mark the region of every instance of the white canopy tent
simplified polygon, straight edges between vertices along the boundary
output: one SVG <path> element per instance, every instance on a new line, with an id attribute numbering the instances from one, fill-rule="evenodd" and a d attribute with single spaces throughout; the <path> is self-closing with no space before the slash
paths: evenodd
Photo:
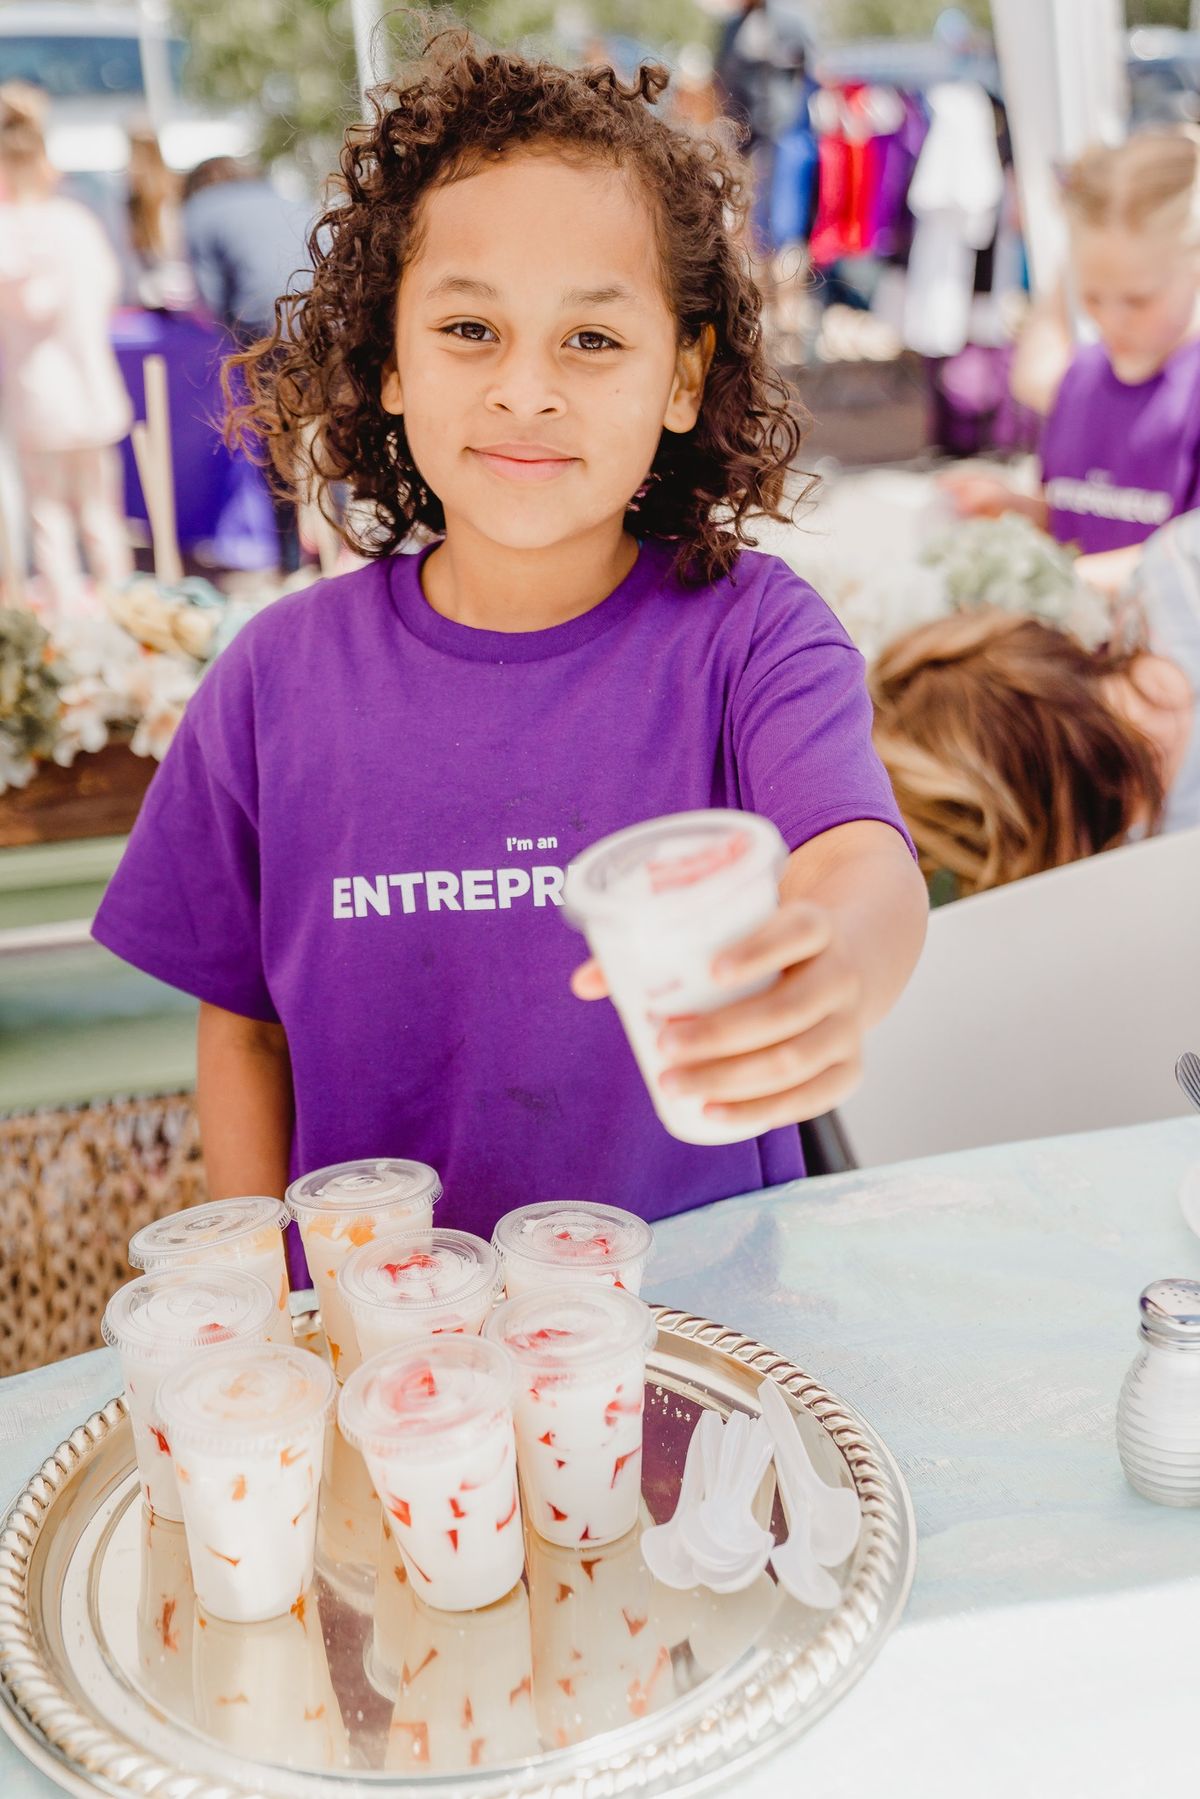
<path id="1" fill-rule="evenodd" d="M 1065 230 L 1058 201 L 1056 170 L 1093 142 L 1117 143 L 1124 137 L 1128 113 L 1123 0 L 991 0 L 995 40 L 1011 133 L 1032 284 L 1039 295 L 1052 290 L 1063 263 Z"/>

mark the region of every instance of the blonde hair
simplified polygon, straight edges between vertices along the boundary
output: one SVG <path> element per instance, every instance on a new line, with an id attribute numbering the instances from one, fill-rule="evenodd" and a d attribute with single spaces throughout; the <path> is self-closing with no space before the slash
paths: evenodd
<path id="1" fill-rule="evenodd" d="M 1115 228 L 1136 232 L 1160 229 L 1187 239 L 1190 245 L 1200 241 L 1200 132 L 1190 126 L 1147 128 L 1117 146 L 1091 146 L 1070 168 L 1063 179 L 1062 196 L 1068 219 L 1073 225 L 1096 229 Z"/>
<path id="2" fill-rule="evenodd" d="M 1140 822 L 1156 827 L 1165 797 L 1159 760 L 1151 741 L 1117 713 L 1102 685 L 1113 676 L 1128 675 L 1143 648 L 1089 650 L 1071 634 L 1032 618 L 991 609 L 942 618 L 911 631 L 883 650 L 868 674 L 876 712 L 875 739 L 928 879 L 944 869 L 955 877 L 960 894 L 981 891 L 1114 847 Z"/>
<path id="3" fill-rule="evenodd" d="M 0 85 L 0 162 L 11 168 L 25 170 L 39 167 L 47 161 L 43 129 L 48 99 L 42 90 L 27 83 L 15 80 Z"/>

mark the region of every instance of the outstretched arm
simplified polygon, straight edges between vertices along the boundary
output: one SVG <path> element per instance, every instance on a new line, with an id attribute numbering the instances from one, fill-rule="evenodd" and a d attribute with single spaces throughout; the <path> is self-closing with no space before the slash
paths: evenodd
<path id="1" fill-rule="evenodd" d="M 202 1003 L 199 1016 L 197 1098 L 206 1175 L 211 1199 L 259 1194 L 281 1198 L 287 1185 L 294 1110 L 289 1052 L 283 1029 Z"/>

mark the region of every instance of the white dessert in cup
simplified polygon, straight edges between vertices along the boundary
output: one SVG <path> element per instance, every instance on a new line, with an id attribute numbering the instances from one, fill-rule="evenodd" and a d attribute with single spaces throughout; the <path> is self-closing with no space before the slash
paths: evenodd
<path id="1" fill-rule="evenodd" d="M 163 1712 L 187 1723 L 194 1717 L 191 1649 L 195 1598 L 185 1533 L 182 1524 L 166 1520 L 144 1507 L 139 1508 L 140 1546 L 137 1621 L 138 1665 L 146 1693 Z"/>
<path id="2" fill-rule="evenodd" d="M 334 1403 L 335 1385 L 329 1365 L 305 1350 L 260 1342 L 203 1358 L 169 1376 L 159 1392 L 159 1406 L 172 1441 L 197 1598 L 205 1613 L 234 1622 L 255 1622 L 291 1613 L 312 1581 L 325 1428 Z"/>
<path id="3" fill-rule="evenodd" d="M 537 1533 L 563 1546 L 610 1543 L 634 1528 L 640 1501 L 645 1362 L 657 1332 L 650 1309 L 637 1298 L 611 1287 L 592 1283 L 544 1288 L 503 1302 L 485 1326 L 485 1337 L 505 1346 L 517 1362 L 514 1414 L 527 1521 Z"/>
<path id="4" fill-rule="evenodd" d="M 262 1278 L 276 1296 L 276 1310 L 268 1336 L 288 1347 L 294 1342 L 289 1304 L 290 1291 L 282 1233 L 290 1216 L 281 1201 L 264 1196 L 250 1196 L 210 1202 L 152 1221 L 137 1231 L 130 1241 L 128 1253 L 131 1264 L 148 1272 L 171 1268 L 211 1265 L 231 1265 Z"/>
<path id="5" fill-rule="evenodd" d="M 717 984 L 710 971 L 716 955 L 741 941 L 771 917 L 778 905 L 778 888 L 788 849 L 775 826 L 755 814 L 720 809 L 679 814 L 633 826 L 593 845 L 567 867 L 564 889 L 565 915 L 585 933 L 590 950 L 599 963 L 660 1121 L 678 1140 L 707 1146 L 736 1142 L 748 1134 L 744 1126 L 707 1116 L 702 1097 L 663 1093 L 659 1080 L 667 1063 L 658 1046 L 659 1033 L 668 1019 L 712 1011 L 763 990 L 769 981 L 733 986 Z"/>
<path id="6" fill-rule="evenodd" d="M 524 1586 L 518 1583 L 502 1598 L 485 1609 L 468 1613 L 436 1612 L 417 1597 L 412 1601 L 384 1764 L 392 1772 L 454 1773 L 522 1761 L 538 1753 L 540 1744 L 533 1702 L 533 1670 L 529 1601 Z"/>
<path id="7" fill-rule="evenodd" d="M 284 1201 L 299 1226 L 305 1254 L 318 1298 L 331 1361 L 339 1381 L 344 1381 L 360 1361 L 353 1324 L 337 1284 L 338 1271 L 353 1252 L 384 1234 L 431 1224 L 434 1205 L 443 1191 L 435 1169 L 415 1161 L 382 1158 L 331 1165 L 290 1184 Z"/>
<path id="8" fill-rule="evenodd" d="M 350 1759 L 348 1737 L 333 1685 L 315 1596 L 310 1590 L 282 1617 L 254 1624 L 234 1624 L 204 1613 L 197 1614 L 193 1645 L 196 1721 L 212 1738 L 249 1760 L 314 1771 L 346 1767 Z"/>
<path id="9" fill-rule="evenodd" d="M 625 1537 L 603 1548 L 564 1549 L 531 1535 L 528 1546 L 529 1591 L 536 1644 L 534 1697 L 539 1727 L 545 1741 L 563 1747 L 634 1721 L 670 1702 L 676 1692 L 669 1643 L 655 1612 L 656 1587 L 639 1552 L 640 1533 L 636 1528 Z"/>
<path id="10" fill-rule="evenodd" d="M 360 1357 L 365 1360 L 399 1343 L 432 1336 L 480 1333 L 497 1297 L 500 1283 L 498 1258 L 493 1246 L 469 1232 L 427 1228 L 382 1236 L 352 1253 L 336 1276 L 339 1296 L 350 1315 Z"/>
<path id="11" fill-rule="evenodd" d="M 168 1436 L 156 1406 L 162 1381 L 177 1368 L 195 1361 L 197 1353 L 224 1349 L 235 1343 L 256 1343 L 267 1339 L 276 1310 L 275 1293 L 258 1277 L 233 1268 L 188 1267 L 146 1273 L 118 1289 L 109 1300 L 101 1326 L 106 1341 L 118 1351 L 144 1498 L 154 1514 L 180 1523 L 184 1515 Z"/>
<path id="12" fill-rule="evenodd" d="M 465 1334 L 403 1344 L 368 1360 L 350 1377 L 339 1399 L 339 1421 L 346 1438 L 361 1449 L 417 1595 L 441 1610 L 460 1611 L 486 1606 L 503 1596 L 521 1576 L 524 1557 L 511 1404 L 513 1373 L 511 1359 L 499 1345 Z"/>
<path id="13" fill-rule="evenodd" d="M 501 1260 L 506 1294 L 510 1298 L 552 1283 L 597 1281 L 638 1294 L 653 1244 L 653 1232 L 646 1222 L 624 1209 L 593 1202 L 549 1201 L 520 1207 L 502 1216 L 495 1227 L 493 1242 Z"/>

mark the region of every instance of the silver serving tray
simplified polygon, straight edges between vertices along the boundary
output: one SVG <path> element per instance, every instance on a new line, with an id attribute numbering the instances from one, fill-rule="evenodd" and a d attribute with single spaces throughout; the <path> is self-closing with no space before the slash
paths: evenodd
<path id="1" fill-rule="evenodd" d="M 866 1669 L 900 1616 L 914 1577 L 915 1533 L 908 1491 L 887 1447 L 856 1413 L 778 1353 L 719 1325 L 658 1306 L 658 1339 L 647 1369 L 643 1523 L 673 1510 L 684 1452 L 699 1407 L 756 1412 L 759 1381 L 772 1378 L 790 1398 L 812 1456 L 826 1479 L 857 1487 L 865 1522 L 836 1611 L 818 1614 L 785 1596 L 766 1573 L 743 1594 L 674 1593 L 651 1581 L 632 1537 L 589 1555 L 529 1542 L 525 1583 L 487 1612 L 452 1616 L 428 1611 L 407 1589 L 358 1458 L 332 1437 L 327 1452 L 315 1581 L 298 1616 L 259 1626 L 228 1626 L 197 1614 L 181 1527 L 151 1519 L 141 1501 L 124 1401 L 116 1398 L 72 1433 L 19 1494 L 0 1533 L 0 1721 L 24 1754 L 69 1794 L 171 1799 L 381 1799 L 384 1794 L 450 1799 L 598 1799 L 729 1789 L 738 1770 L 778 1750 L 837 1702 Z M 776 1502 L 769 1485 L 758 1496 L 764 1519 Z"/>

